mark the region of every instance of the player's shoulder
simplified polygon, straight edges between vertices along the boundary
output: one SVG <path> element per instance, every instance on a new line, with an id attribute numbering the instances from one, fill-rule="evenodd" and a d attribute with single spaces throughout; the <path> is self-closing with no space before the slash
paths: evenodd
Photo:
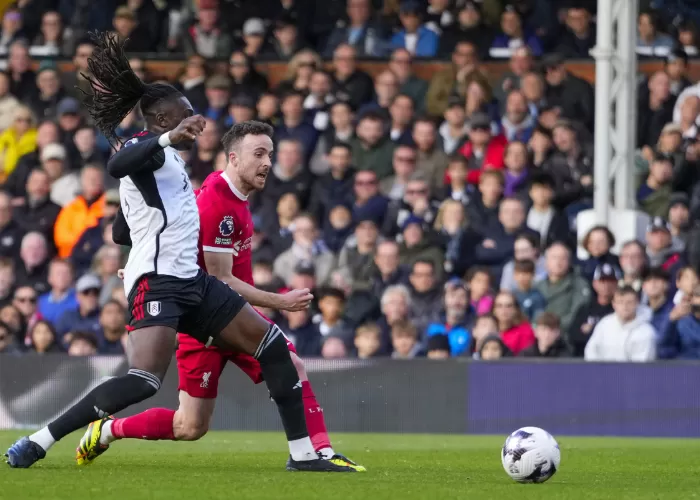
<path id="1" fill-rule="evenodd" d="M 139 142 L 143 142 L 144 141 L 158 136 L 159 135 L 147 130 L 143 130 L 134 134 L 125 141 L 123 147 L 128 147 Z"/>

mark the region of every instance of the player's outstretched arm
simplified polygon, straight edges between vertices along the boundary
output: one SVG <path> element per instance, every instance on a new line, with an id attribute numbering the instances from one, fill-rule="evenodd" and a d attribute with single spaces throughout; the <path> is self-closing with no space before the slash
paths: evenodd
<path id="1" fill-rule="evenodd" d="M 279 310 L 296 311 L 308 308 L 314 297 L 308 289 L 293 290 L 286 294 L 279 294 L 267 292 L 256 288 L 232 275 L 233 255 L 229 253 L 219 252 L 205 252 L 204 257 L 205 264 L 209 274 L 221 280 L 242 296 L 245 300 L 253 306 L 269 308 Z"/>
<path id="2" fill-rule="evenodd" d="M 117 152 L 110 159 L 107 165 L 107 169 L 110 175 L 118 179 L 143 172 L 151 172 L 160 169 L 165 161 L 164 148 L 187 141 L 194 141 L 199 134 L 203 131 L 206 124 L 204 119 L 199 114 L 185 119 L 174 129 L 159 136 L 141 140 L 137 137 L 128 142 Z"/>

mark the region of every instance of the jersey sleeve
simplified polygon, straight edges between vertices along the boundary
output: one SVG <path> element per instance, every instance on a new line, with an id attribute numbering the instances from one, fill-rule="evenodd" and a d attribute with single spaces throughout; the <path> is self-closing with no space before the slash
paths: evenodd
<path id="1" fill-rule="evenodd" d="M 205 252 L 227 253 L 234 254 L 233 242 L 234 226 L 234 219 L 233 214 L 226 210 L 223 203 L 208 191 L 201 194 L 197 199 L 200 216 L 200 234 L 202 245 L 202 250 Z"/>
<path id="2" fill-rule="evenodd" d="M 109 160 L 107 166 L 108 173 L 113 177 L 120 179 L 129 175 L 134 175 L 143 172 L 152 172 L 157 170 L 163 166 L 165 159 L 164 147 L 159 144 L 159 136 L 145 131 L 137 134 L 124 143 L 121 149 L 114 154 Z"/>

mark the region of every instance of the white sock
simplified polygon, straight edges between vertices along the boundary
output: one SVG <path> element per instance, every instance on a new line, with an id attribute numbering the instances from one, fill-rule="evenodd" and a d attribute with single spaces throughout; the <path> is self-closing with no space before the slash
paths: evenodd
<path id="1" fill-rule="evenodd" d="M 56 441 L 49 431 L 48 427 L 44 427 L 35 433 L 29 436 L 29 440 L 39 445 L 43 450 L 47 452 L 56 442 Z"/>
<path id="2" fill-rule="evenodd" d="M 297 461 L 303 461 L 316 460 L 319 458 L 314 449 L 311 441 L 309 437 L 288 441 L 291 458 Z"/>
<path id="3" fill-rule="evenodd" d="M 335 454 L 334 450 L 330 447 L 326 447 L 321 449 L 317 452 L 325 459 L 328 460 L 332 458 Z"/>
<path id="4" fill-rule="evenodd" d="M 112 434 L 111 428 L 114 421 L 110 419 L 106 421 L 102 427 L 101 435 L 99 440 L 102 445 L 106 446 L 117 439 Z"/>

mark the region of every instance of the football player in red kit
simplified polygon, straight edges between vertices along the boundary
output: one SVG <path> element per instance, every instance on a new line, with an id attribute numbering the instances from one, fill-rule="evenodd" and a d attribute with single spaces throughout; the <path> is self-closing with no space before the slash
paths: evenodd
<path id="1" fill-rule="evenodd" d="M 255 288 L 253 280 L 251 242 L 254 227 L 247 197 L 250 193 L 263 189 L 271 166 L 272 142 L 270 138 L 272 131 L 268 126 L 258 122 L 244 122 L 235 126 L 221 139 L 229 159 L 226 170 L 209 175 L 196 195 L 200 218 L 199 265 L 211 275 L 216 276 L 244 297 L 251 305 L 279 310 L 296 311 L 308 308 L 313 297 L 308 289 L 293 290 L 285 294 L 270 293 Z M 227 362 L 233 362 L 257 384 L 263 381 L 261 368 L 256 358 L 248 355 L 226 351 L 214 346 L 205 345 L 188 335 L 180 333 L 178 337 L 177 364 L 179 377 L 180 405 L 177 411 L 155 407 L 135 416 L 115 420 L 100 435 L 100 444 L 106 449 L 113 440 L 127 438 L 158 440 L 197 440 L 206 434 L 214 410 L 220 376 Z M 338 454 L 332 448 L 326 428 L 322 410 L 311 387 L 303 364 L 291 342 L 286 340 L 291 356 L 299 375 L 308 431 L 314 448 L 319 456 L 339 465 L 363 472 L 365 468 Z M 91 433 L 89 428 L 83 440 Z"/>

